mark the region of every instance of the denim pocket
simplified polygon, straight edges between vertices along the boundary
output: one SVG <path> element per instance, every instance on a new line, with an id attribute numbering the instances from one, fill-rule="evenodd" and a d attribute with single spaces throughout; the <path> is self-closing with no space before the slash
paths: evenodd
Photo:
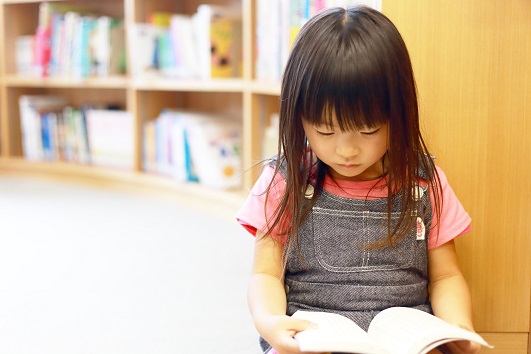
<path id="1" fill-rule="evenodd" d="M 417 246 L 421 241 L 416 240 L 416 234 L 414 230 L 394 246 L 381 249 L 371 249 L 368 245 L 387 236 L 388 229 L 387 220 L 388 216 L 386 212 L 352 211 L 337 210 L 314 207 L 313 214 L 313 233 L 315 252 L 319 264 L 328 271 L 337 272 L 356 272 L 401 269 L 408 268 L 413 265 Z M 391 218 L 391 227 L 395 225 L 400 213 L 392 213 Z"/>

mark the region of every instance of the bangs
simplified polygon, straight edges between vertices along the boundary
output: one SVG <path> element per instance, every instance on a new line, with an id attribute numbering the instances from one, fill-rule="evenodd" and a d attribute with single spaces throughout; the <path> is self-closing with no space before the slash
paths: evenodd
<path id="1" fill-rule="evenodd" d="M 389 121 L 389 90 L 385 78 L 380 70 L 374 68 L 375 63 L 369 63 L 369 58 L 354 53 L 351 58 L 339 56 L 329 61 L 330 65 L 325 65 L 319 70 L 308 70 L 318 74 L 306 77 L 299 92 L 299 111 L 302 117 L 310 123 L 316 125 L 323 124 L 332 126 L 334 113 L 341 131 L 356 130 L 376 127 Z"/>
<path id="2" fill-rule="evenodd" d="M 329 35 L 324 45 L 314 47 L 315 52 L 307 58 L 308 62 L 304 77 L 302 78 L 297 101 L 297 110 L 305 120 L 313 124 L 321 124 L 332 125 L 332 119 L 334 112 L 341 131 L 358 130 L 364 128 L 373 128 L 389 121 L 391 108 L 391 103 L 394 99 L 391 94 L 399 94 L 391 88 L 393 84 L 390 79 L 396 71 L 391 67 L 389 61 L 385 59 L 388 55 L 389 49 L 379 44 L 381 40 L 370 39 L 379 34 L 369 32 L 365 29 L 364 20 L 350 21 L 348 17 L 340 24 L 340 29 L 333 27 L 338 25 L 334 24 L 329 28 L 324 30 L 322 35 L 329 33 L 337 33 L 333 35 Z"/>

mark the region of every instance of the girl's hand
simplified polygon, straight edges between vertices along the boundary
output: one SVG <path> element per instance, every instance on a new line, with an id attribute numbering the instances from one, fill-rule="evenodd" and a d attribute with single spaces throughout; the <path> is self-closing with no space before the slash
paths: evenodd
<path id="1" fill-rule="evenodd" d="M 457 341 L 449 343 L 448 342 L 445 346 L 447 349 L 446 353 L 447 352 L 454 354 L 475 354 L 480 352 L 481 346 L 480 344 L 474 342 L 466 341 Z"/>
<path id="2" fill-rule="evenodd" d="M 284 354 L 298 354 L 302 353 L 299 349 L 298 345 L 294 338 L 295 334 L 304 330 L 309 329 L 316 325 L 306 320 L 295 319 L 285 315 L 279 315 L 277 316 L 271 316 L 266 323 L 262 323 L 261 330 L 261 335 L 274 349 L 273 353 Z"/>
<path id="3" fill-rule="evenodd" d="M 445 350 L 444 353 L 459 354 L 475 354 L 479 353 L 481 349 L 481 345 L 477 343 L 464 340 L 466 341 L 457 341 L 448 343 L 444 345 Z M 456 326 L 465 329 L 469 331 L 474 332 L 474 330 L 466 326 L 460 325 L 454 325 Z"/>

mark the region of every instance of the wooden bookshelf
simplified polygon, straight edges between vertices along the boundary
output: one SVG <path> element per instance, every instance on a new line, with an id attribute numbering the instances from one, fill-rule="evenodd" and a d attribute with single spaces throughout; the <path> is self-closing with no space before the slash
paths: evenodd
<path id="1" fill-rule="evenodd" d="M 235 79 L 201 80 L 173 80 L 161 78 L 134 78 L 129 75 L 99 79 L 38 79 L 17 76 L 15 61 L 15 37 L 34 33 L 37 21 L 39 1 L 0 0 L 0 173 L 40 174 L 60 178 L 65 177 L 173 191 L 176 198 L 184 196 L 237 208 L 260 171 L 252 167 L 262 159 L 261 147 L 262 135 L 271 113 L 278 111 L 280 88 L 279 82 L 258 80 L 255 68 L 256 47 L 257 0 L 208 0 L 210 4 L 239 4 L 243 17 L 243 77 Z M 491 353 L 530 353 L 529 331 L 531 318 L 531 225 L 527 220 L 531 212 L 529 183 L 531 176 L 530 115 L 531 79 L 531 7 L 528 0 L 495 0 L 487 3 L 481 0 L 439 2 L 419 0 L 383 0 L 383 11 L 396 23 L 410 50 L 418 85 L 424 134 L 452 186 L 473 219 L 473 233 L 458 240 L 458 250 L 464 271 L 472 290 L 476 328 L 498 348 Z M 119 103 L 133 114 L 135 121 L 135 166 L 131 172 L 60 163 L 30 163 L 23 159 L 17 97 L 23 94 L 63 94 L 77 105 L 87 100 Z M 144 173 L 142 166 L 141 132 L 142 122 L 155 116 L 165 107 L 176 107 L 221 112 L 232 109 L 242 113 L 244 188 L 236 191 L 213 191 L 196 184 L 177 183 L 173 180 Z M 123 18 L 126 24 L 144 22 L 149 12 L 158 11 L 192 14 L 203 1 L 129 0 L 79 0 L 75 2 L 105 14 Z"/>
<path id="2" fill-rule="evenodd" d="M 100 78 L 85 78 L 81 79 L 50 77 L 40 78 L 16 75 L 15 40 L 17 36 L 34 34 L 36 28 L 40 1 L 18 1 L 6 0 L 0 2 L 2 10 L 2 53 L 11 53 L 0 58 L 1 74 L 0 78 L 2 99 L 0 120 L 2 136 L 0 150 L 3 170 L 10 168 L 9 161 L 16 161 L 17 166 L 24 163 L 21 144 L 21 137 L 17 99 L 21 94 L 63 94 L 74 104 L 81 104 L 87 101 L 118 104 L 133 112 L 137 131 L 135 135 L 135 167 L 131 174 L 142 174 L 142 150 L 140 145 L 142 122 L 156 116 L 160 110 L 170 107 L 207 110 L 216 113 L 230 109 L 239 111 L 242 118 L 242 125 L 246 130 L 252 117 L 244 114 L 250 111 L 244 104 L 244 96 L 251 84 L 249 55 L 243 62 L 243 70 L 246 74 L 242 78 L 202 80 L 180 80 L 170 79 L 159 76 L 133 77 L 129 75 Z M 66 4 L 74 4 L 101 14 L 124 19 L 125 25 L 144 22 L 150 13 L 156 11 L 167 11 L 175 13 L 192 14 L 202 2 L 198 0 L 172 3 L 163 0 L 149 1 L 145 0 L 135 1 L 112 0 L 108 1 L 85 1 L 57 1 Z M 244 160 L 250 161 L 259 153 L 244 146 Z M 251 8 L 250 1 L 236 1 L 242 12 L 248 14 Z M 235 2 L 230 0 L 208 1 L 209 4 L 233 6 Z M 48 166 L 51 174 L 55 174 L 57 167 L 57 163 L 43 163 L 41 171 Z M 246 35 L 244 51 L 250 53 L 251 38 Z M 198 186 L 183 184 L 182 188 L 196 191 L 202 189 Z M 250 172 L 245 178 L 248 187 L 254 176 Z M 251 23 L 245 18 L 243 26 L 250 27 Z M 91 167 L 81 169 L 87 174 Z M 239 195 L 241 190 L 235 190 L 232 194 Z M 253 163 L 244 163 L 246 169 Z M 32 168 L 36 165 L 28 163 L 28 168 Z M 152 180 L 156 180 L 157 176 L 150 176 Z M 167 178 L 159 177 L 163 182 Z"/>

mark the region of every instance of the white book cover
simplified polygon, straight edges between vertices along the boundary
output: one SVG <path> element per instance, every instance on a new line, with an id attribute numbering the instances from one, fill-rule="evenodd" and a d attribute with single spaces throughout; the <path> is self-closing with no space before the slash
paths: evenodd
<path id="1" fill-rule="evenodd" d="M 217 189 L 228 189 L 240 187 L 242 183 L 241 144 L 241 122 L 234 118 L 209 114 L 193 113 L 182 114 L 185 120 L 185 127 L 192 160 L 194 168 L 200 183 L 206 187 Z"/>
<path id="2" fill-rule="evenodd" d="M 366 332 L 354 322 L 340 314 L 323 312 L 297 311 L 292 317 L 306 320 L 314 323 L 316 327 L 298 333 L 294 336 L 302 352 L 330 352 L 376 354 L 426 354 L 443 344 L 455 341 L 464 340 L 475 342 L 489 348 L 493 348 L 478 334 L 450 324 L 441 319 L 426 312 L 417 309 L 404 307 L 391 307 L 380 312 L 375 316 Z"/>
<path id="3" fill-rule="evenodd" d="M 194 27 L 192 16 L 178 14 L 171 16 L 170 25 L 170 33 L 176 60 L 176 66 L 173 75 L 177 77 L 186 78 L 197 77 L 199 68 L 198 43 L 196 34 Z"/>
<path id="4" fill-rule="evenodd" d="M 87 134 L 88 138 L 91 162 L 95 165 L 128 169 L 134 168 L 134 130 L 133 117 L 131 113 L 127 111 L 118 110 L 90 109 L 86 113 Z"/>
<path id="5" fill-rule="evenodd" d="M 151 74 L 157 73 L 154 61 L 157 37 L 164 34 L 167 29 L 149 24 L 143 23 L 135 23 L 133 24 L 129 24 L 127 30 L 127 40 L 129 55 L 129 61 L 131 73 L 134 77 L 140 77 Z"/>

